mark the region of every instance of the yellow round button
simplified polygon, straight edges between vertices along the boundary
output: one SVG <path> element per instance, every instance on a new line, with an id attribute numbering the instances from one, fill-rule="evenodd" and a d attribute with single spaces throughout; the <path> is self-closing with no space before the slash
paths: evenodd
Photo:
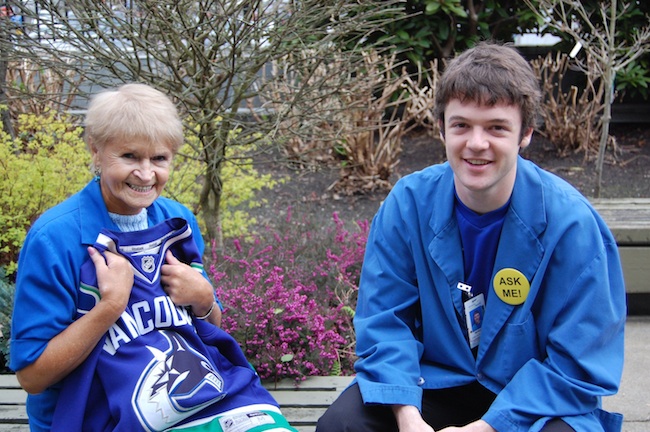
<path id="1" fill-rule="evenodd" d="M 513 268 L 504 268 L 497 272 L 493 280 L 493 287 L 495 292 L 500 299 L 506 303 L 512 305 L 519 305 L 525 302 L 530 290 L 530 283 L 521 272 Z"/>

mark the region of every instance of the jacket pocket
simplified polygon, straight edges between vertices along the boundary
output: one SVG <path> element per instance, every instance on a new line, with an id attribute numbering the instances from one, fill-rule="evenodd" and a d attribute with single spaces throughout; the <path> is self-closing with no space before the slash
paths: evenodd
<path id="1" fill-rule="evenodd" d="M 522 322 L 506 324 L 502 329 L 502 333 L 497 345 L 497 350 L 502 351 L 507 349 L 507 355 L 499 357 L 503 375 L 508 382 L 520 368 L 527 362 L 532 359 L 541 360 L 538 345 L 536 326 L 532 313 L 528 312 L 525 318 Z"/>

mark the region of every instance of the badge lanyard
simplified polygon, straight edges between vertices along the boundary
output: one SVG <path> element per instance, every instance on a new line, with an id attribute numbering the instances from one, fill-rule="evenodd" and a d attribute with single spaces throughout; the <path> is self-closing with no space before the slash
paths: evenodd
<path id="1" fill-rule="evenodd" d="M 457 287 L 467 295 L 468 300 L 464 301 L 464 311 L 468 334 L 468 338 L 471 350 L 479 345 L 481 331 L 485 309 L 485 299 L 483 294 L 481 293 L 475 296 L 472 293 L 472 287 L 469 285 L 458 281 Z"/>

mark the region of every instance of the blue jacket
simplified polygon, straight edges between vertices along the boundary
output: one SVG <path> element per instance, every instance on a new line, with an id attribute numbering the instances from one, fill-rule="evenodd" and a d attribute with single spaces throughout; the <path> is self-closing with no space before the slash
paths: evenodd
<path id="1" fill-rule="evenodd" d="M 120 231 L 110 218 L 102 197 L 99 182 L 91 181 L 84 189 L 44 213 L 33 225 L 28 233 L 19 257 L 14 307 L 11 330 L 11 346 L 10 367 L 14 370 L 19 370 L 34 362 L 42 353 L 51 339 L 70 325 L 77 315 L 77 307 L 80 270 L 84 261 L 88 259 L 87 247 L 94 244 L 101 229 Z M 172 217 L 183 217 L 190 224 L 200 254 L 204 253 L 204 243 L 195 217 L 187 208 L 172 200 L 160 197 L 147 209 L 149 227 Z M 32 430 L 48 430 L 52 417 L 60 386 L 56 385 L 37 395 L 28 395 L 27 410 Z"/>
<path id="2" fill-rule="evenodd" d="M 372 223 L 361 279 L 355 322 L 359 360 L 356 365 L 358 383 L 365 403 L 421 405 L 422 390 L 464 385 L 476 380 L 498 395 L 483 419 L 500 432 L 539 430 L 550 417 L 561 417 L 577 431 L 620 430 L 622 416 L 600 411 L 601 396 L 615 394 L 622 375 L 626 310 L 624 282 L 616 243 L 607 226 L 585 198 L 566 182 L 519 157 L 516 180 L 510 206 L 505 218 L 493 273 L 503 269 L 517 269 L 530 283 L 530 291 L 523 305 L 509 305 L 491 291 L 488 297 L 477 359 L 473 356 L 467 340 L 461 292 L 456 285 L 464 276 L 460 236 L 454 212 L 453 172 L 447 163 L 431 167 L 401 179 L 383 203 Z"/>

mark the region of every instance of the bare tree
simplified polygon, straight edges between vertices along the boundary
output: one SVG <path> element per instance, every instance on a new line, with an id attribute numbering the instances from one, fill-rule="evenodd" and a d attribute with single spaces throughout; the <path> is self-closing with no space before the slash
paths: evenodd
<path id="1" fill-rule="evenodd" d="M 328 80 L 329 89 L 318 94 L 326 95 L 337 92 L 347 79 L 363 79 L 363 61 L 361 44 L 367 34 L 378 31 L 386 21 L 394 18 L 399 0 L 360 0 L 352 2 L 341 0 L 179 0 L 172 2 L 149 0 L 132 0 L 127 2 L 84 0 L 45 0 L 32 2 L 36 7 L 21 6 L 26 25 L 22 36 L 14 41 L 10 51 L 19 58 L 29 57 L 44 67 L 61 70 L 73 68 L 82 89 L 90 91 L 134 81 L 150 83 L 175 98 L 187 122 L 187 131 L 197 135 L 205 168 L 199 206 L 207 225 L 207 237 L 218 240 L 220 226 L 219 211 L 222 187 L 221 169 L 235 146 L 249 148 L 268 140 L 290 109 L 282 112 L 268 111 L 258 103 L 258 97 L 273 80 L 283 80 L 282 73 L 262 80 L 261 76 L 277 58 L 286 58 L 294 53 L 315 53 L 318 62 L 327 62 L 335 55 L 342 68 L 340 81 Z M 292 100 L 285 100 L 287 105 L 302 103 L 300 97 L 313 97 L 314 91 L 291 92 Z M 297 56 L 292 68 L 304 69 L 315 60 Z M 309 100 L 310 104 L 318 106 L 319 100 Z M 340 62 L 342 52 L 346 61 Z"/>
<path id="2" fill-rule="evenodd" d="M 614 81 L 616 74 L 650 49 L 650 17 L 646 17 L 648 25 L 638 29 L 632 36 L 630 44 L 617 29 L 617 22 L 632 9 L 637 2 L 624 0 L 600 1 L 595 13 L 590 12 L 580 0 L 538 0 L 534 3 L 530 0 L 525 0 L 526 4 L 545 22 L 552 28 L 573 38 L 576 44 L 576 49 L 584 49 L 593 61 L 589 62 L 590 67 L 577 60 L 582 69 L 592 81 L 601 80 L 606 84 L 602 102 L 602 114 L 599 120 L 600 136 L 596 165 L 597 177 L 595 191 L 595 197 L 600 196 L 604 158 L 609 136 L 609 127 L 611 119 L 611 107 L 614 97 Z"/>

